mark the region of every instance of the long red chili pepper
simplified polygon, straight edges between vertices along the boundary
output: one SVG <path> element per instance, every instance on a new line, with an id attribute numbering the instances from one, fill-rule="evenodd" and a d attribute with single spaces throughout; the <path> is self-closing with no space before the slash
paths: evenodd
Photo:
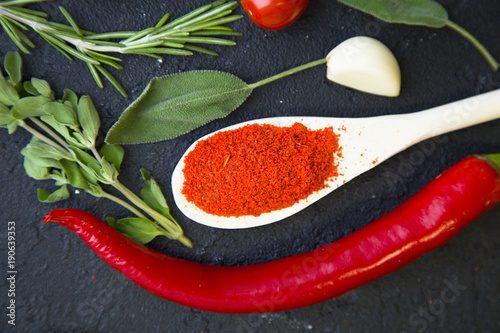
<path id="1" fill-rule="evenodd" d="M 190 307 L 217 312 L 242 313 L 279 311 L 308 306 L 337 296 L 396 270 L 422 255 L 444 244 L 464 227 L 500 201 L 500 182 L 497 168 L 481 157 L 473 156 L 464 159 L 449 169 L 396 209 L 365 227 L 339 240 L 310 252 L 266 263 L 239 267 L 222 267 L 205 265 L 174 258 L 154 251 L 129 239 L 116 231 L 106 223 L 90 214 L 76 209 L 57 209 L 45 216 L 44 222 L 57 222 L 75 232 L 106 262 L 142 287 L 159 296 Z"/>

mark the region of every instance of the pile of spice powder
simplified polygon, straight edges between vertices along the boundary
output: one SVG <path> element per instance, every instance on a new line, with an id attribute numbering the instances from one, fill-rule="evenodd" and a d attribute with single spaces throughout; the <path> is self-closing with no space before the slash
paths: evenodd
<path id="1" fill-rule="evenodd" d="M 183 185 L 182 194 L 199 208 L 208 213 L 219 216 L 231 216 L 258 215 L 288 207 L 307 197 L 311 194 L 325 187 L 325 181 L 336 176 L 337 171 L 334 156 L 338 148 L 338 138 L 331 127 L 313 131 L 302 124 L 296 123 L 289 127 L 282 127 L 271 125 L 252 124 L 233 130 L 219 132 L 197 143 L 196 147 L 184 158 L 185 166 L 183 170 L 185 181 Z"/>

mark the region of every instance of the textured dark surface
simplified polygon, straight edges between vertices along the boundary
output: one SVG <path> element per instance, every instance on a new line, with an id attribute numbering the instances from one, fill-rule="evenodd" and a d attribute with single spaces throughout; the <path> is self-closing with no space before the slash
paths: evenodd
<path id="1" fill-rule="evenodd" d="M 7 221 L 14 221 L 16 226 L 16 330 L 27 332 L 134 332 L 383 332 L 489 332 L 500 331 L 500 249 L 499 207 L 487 213 L 444 246 L 420 258 L 401 270 L 334 299 L 306 308 L 272 314 L 224 315 L 190 309 L 159 298 L 142 289 L 105 264 L 75 235 L 58 225 L 44 225 L 41 221 L 44 214 L 57 207 L 81 208 L 99 216 L 125 217 L 127 212 L 114 204 L 83 194 L 75 194 L 67 201 L 55 204 L 41 204 L 36 201 L 36 189 L 41 186 L 50 189 L 53 184 L 29 179 L 24 173 L 20 151 L 31 137 L 21 130 L 10 136 L 0 128 L 0 259 L 1 265 L 0 300 L 0 331 L 14 330 L 7 323 Z M 102 137 L 130 102 L 134 100 L 152 77 L 194 69 L 215 69 L 230 72 L 251 83 L 292 67 L 323 57 L 336 45 L 347 38 L 361 34 L 376 37 L 392 49 L 401 66 L 403 81 L 401 96 L 394 99 L 372 96 L 338 86 L 325 80 L 325 67 L 315 68 L 255 90 L 245 104 L 227 118 L 213 122 L 177 139 L 162 143 L 125 147 L 126 156 L 121 175 L 122 182 L 135 191 L 141 187 L 139 167 L 148 168 L 163 187 L 169 202 L 173 202 L 169 184 L 172 170 L 185 149 L 200 136 L 231 124 L 255 118 L 282 115 L 304 115 L 357 117 L 417 111 L 487 91 L 500 88 L 500 73 L 494 73 L 472 45 L 450 30 L 385 24 L 330 0 L 313 0 L 300 20 L 285 30 L 270 32 L 256 27 L 246 18 L 230 25 L 244 34 L 233 48 L 216 48 L 220 56 L 167 57 L 163 62 L 138 56 L 123 56 L 125 70 L 113 72 L 130 94 L 126 100 L 107 83 L 103 91 L 96 87 L 85 65 L 78 61 L 70 62 L 33 33 L 29 33 L 37 45 L 30 55 L 23 55 L 25 78 L 36 77 L 48 80 L 59 97 L 65 87 L 91 96 L 102 116 Z M 313 249 L 348 234 L 393 209 L 445 169 L 468 154 L 500 152 L 499 120 L 439 137 L 405 151 L 351 182 L 295 216 L 275 224 L 248 230 L 218 230 L 199 225 L 187 219 L 173 206 L 173 214 L 196 245 L 192 250 L 165 239 L 157 239 L 149 246 L 174 256 L 213 265 L 239 265 L 269 261 Z M 47 10 L 52 20 L 64 20 L 56 7 L 63 4 L 84 29 L 97 31 L 138 30 L 153 25 L 167 10 L 177 17 L 201 5 L 204 1 L 92 1 L 53 1 L 29 7 Z M 500 7 L 496 0 L 446 0 L 441 2 L 448 10 L 450 18 L 475 34 L 496 57 L 500 59 Z M 2 30 L 0 34 L 0 58 L 15 47 Z M 389 173 L 401 175 L 389 187 L 386 177 Z"/>

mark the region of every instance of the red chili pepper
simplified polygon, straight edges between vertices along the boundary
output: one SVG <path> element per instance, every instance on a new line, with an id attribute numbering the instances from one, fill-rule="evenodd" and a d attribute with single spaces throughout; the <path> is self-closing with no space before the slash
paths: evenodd
<path id="1" fill-rule="evenodd" d="M 55 210 L 44 217 L 44 222 L 57 222 L 75 232 L 107 263 L 147 290 L 166 299 L 195 308 L 217 312 L 242 313 L 279 311 L 303 307 L 332 298 L 376 279 L 400 268 L 422 255 L 444 244 L 464 227 L 500 201 L 500 185 L 498 169 L 481 157 L 473 156 L 464 159 L 449 169 L 396 209 L 365 227 L 339 240 L 310 252 L 266 263 L 239 267 L 223 267 L 204 265 L 175 258 L 156 252 L 125 237 L 103 221 L 88 213 L 74 209 Z"/>

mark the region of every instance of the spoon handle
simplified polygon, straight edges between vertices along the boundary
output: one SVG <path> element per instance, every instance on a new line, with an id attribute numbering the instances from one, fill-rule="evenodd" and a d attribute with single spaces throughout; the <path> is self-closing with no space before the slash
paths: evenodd
<path id="1" fill-rule="evenodd" d="M 419 141 L 443 134 L 500 118 L 500 89 L 478 95 L 423 111 L 413 113 L 408 115 L 407 121 L 411 121 L 413 128 L 422 128 L 423 130 L 418 140 Z"/>

